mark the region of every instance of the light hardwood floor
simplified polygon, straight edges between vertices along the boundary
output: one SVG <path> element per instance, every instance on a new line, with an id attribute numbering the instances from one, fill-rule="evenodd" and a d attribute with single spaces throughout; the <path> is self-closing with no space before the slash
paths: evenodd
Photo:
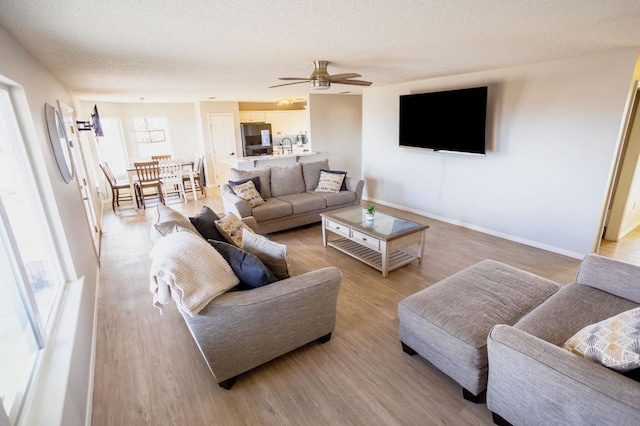
<path id="1" fill-rule="evenodd" d="M 486 257 L 502 261 L 564 284 L 573 281 L 579 265 L 577 260 L 415 215 L 403 214 L 407 218 L 429 224 L 423 264 L 415 262 L 390 273 L 386 279 L 377 271 L 329 247 L 323 248 L 320 224 L 270 235 L 271 239 L 287 245 L 293 268 L 299 272 L 334 265 L 344 273 L 338 304 L 337 323 L 331 341 L 325 344 L 312 343 L 240 376 L 231 391 L 221 389 L 209 372 L 182 318 L 171 303 L 162 315 L 152 305 L 148 274 L 150 263 L 148 253 L 152 246 L 148 231 L 155 208 L 137 212 L 127 206 L 114 213 L 108 207 L 105 211 L 98 309 L 98 325 L 92 425 L 436 425 L 491 425 L 491 415 L 484 404 L 474 404 L 463 400 L 460 386 L 418 356 L 411 357 L 402 352 L 398 336 L 397 304 L 400 300 Z M 186 215 L 194 215 L 205 203 L 218 213 L 223 211 L 217 190 L 208 189 L 207 199 L 169 205 Z"/>

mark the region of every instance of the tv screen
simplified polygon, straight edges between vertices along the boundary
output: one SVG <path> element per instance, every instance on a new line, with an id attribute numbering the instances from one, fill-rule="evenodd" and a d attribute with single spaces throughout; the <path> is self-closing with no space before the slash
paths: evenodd
<path id="1" fill-rule="evenodd" d="M 97 105 L 94 105 L 93 111 L 91 115 L 91 126 L 95 134 L 95 135 L 100 137 L 104 136 L 99 114 L 98 112 Z"/>
<path id="2" fill-rule="evenodd" d="M 399 121 L 399 146 L 424 148 L 436 151 L 445 151 L 478 154 L 485 154 L 487 99 L 488 86 L 480 87 L 400 96 Z"/>

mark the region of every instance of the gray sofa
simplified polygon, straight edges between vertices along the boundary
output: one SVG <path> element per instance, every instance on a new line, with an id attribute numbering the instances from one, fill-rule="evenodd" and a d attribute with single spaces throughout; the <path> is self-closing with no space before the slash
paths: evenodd
<path id="1" fill-rule="evenodd" d="M 552 424 L 573 425 L 640 425 L 640 382 L 561 348 L 564 342 L 584 327 L 640 306 L 640 267 L 590 254 L 582 262 L 575 283 L 565 286 L 513 325 L 496 325 L 489 334 L 487 344 L 489 367 L 487 390 L 487 405 L 494 415 L 494 421 L 499 424 L 530 425 Z"/>
<path id="2" fill-rule="evenodd" d="M 236 195 L 229 184 L 222 184 L 221 192 L 225 213 L 232 213 L 241 218 L 253 216 L 258 224 L 258 230 L 261 234 L 265 234 L 321 221 L 320 213 L 349 206 L 356 206 L 360 204 L 364 184 L 364 180 L 346 176 L 344 189 L 337 193 L 315 192 L 320 176 L 321 170 L 329 170 L 328 160 L 300 163 L 290 167 L 275 167 L 247 171 L 235 169 L 231 169 L 230 178 L 232 182 L 255 177 L 259 178 L 260 188 L 259 192 L 266 203 L 250 209 L 246 201 Z"/>
<path id="3" fill-rule="evenodd" d="M 243 291 L 229 291 L 217 296 L 193 317 L 177 306 L 185 321 L 212 374 L 221 387 L 228 389 L 234 384 L 238 375 L 315 340 L 323 343 L 328 342 L 335 325 L 337 300 L 342 278 L 341 272 L 336 267 L 327 267 L 281 280 L 265 286 Z M 202 235 L 188 219 L 169 207 L 158 205 L 158 214 L 151 227 L 151 239 L 156 241 L 172 233 Z M 189 275 L 198 275 L 198 265 L 207 259 L 193 259 L 193 270 Z M 255 228 L 255 221 L 251 218 L 244 218 L 245 224 Z M 199 222 L 200 229 L 206 229 L 207 224 Z M 203 280 L 215 280 L 217 276 L 209 276 Z M 189 253 L 183 246 L 175 249 Z"/>

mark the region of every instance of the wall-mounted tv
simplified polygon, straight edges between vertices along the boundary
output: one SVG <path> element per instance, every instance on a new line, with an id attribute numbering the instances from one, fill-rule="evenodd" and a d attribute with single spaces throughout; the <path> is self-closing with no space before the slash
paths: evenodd
<path id="1" fill-rule="evenodd" d="M 399 146 L 424 148 L 436 151 L 477 154 L 484 155 L 486 151 L 486 132 L 487 100 L 488 86 L 417 94 L 400 95 L 399 120 Z"/>

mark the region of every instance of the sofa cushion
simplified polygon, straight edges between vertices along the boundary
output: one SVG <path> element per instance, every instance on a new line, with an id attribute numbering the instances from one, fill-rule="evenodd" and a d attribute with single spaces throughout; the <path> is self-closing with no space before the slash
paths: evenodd
<path id="1" fill-rule="evenodd" d="M 230 180 L 237 181 L 245 179 L 254 177 L 258 177 L 260 181 L 260 192 L 261 196 L 265 199 L 272 197 L 271 188 L 271 170 L 267 168 L 268 169 L 248 170 L 243 170 L 232 168 L 230 170 Z"/>
<path id="2" fill-rule="evenodd" d="M 242 184 L 234 186 L 233 190 L 236 195 L 246 201 L 250 209 L 265 203 L 264 199 L 262 198 L 260 194 L 257 190 L 252 180 L 248 180 L 248 181 Z"/>
<path id="3" fill-rule="evenodd" d="M 189 217 L 190 222 L 205 239 L 211 239 L 221 241 L 226 241 L 226 240 L 216 227 L 215 221 L 221 218 L 207 206 L 203 206 L 200 212 L 196 215 L 192 217 Z"/>
<path id="4" fill-rule="evenodd" d="M 177 225 L 197 235 L 200 235 L 198 231 L 192 224 L 188 218 L 176 211 L 162 204 L 157 204 L 157 213 L 150 231 L 150 236 L 153 242 L 155 242 L 160 238 L 174 232 Z"/>
<path id="5" fill-rule="evenodd" d="M 215 222 L 216 226 L 224 238 L 230 243 L 242 248 L 243 246 L 243 229 L 246 229 L 253 234 L 253 231 L 231 212 Z"/>
<path id="6" fill-rule="evenodd" d="M 234 188 L 239 185 L 241 185 L 249 181 L 253 181 L 256 191 L 260 192 L 261 187 L 260 183 L 260 179 L 258 176 L 254 176 L 254 177 L 242 179 L 238 181 L 228 181 L 228 183 L 230 187 L 234 192 L 235 194 L 235 190 Z"/>
<path id="7" fill-rule="evenodd" d="M 323 169 L 329 169 L 328 159 L 324 159 L 326 160 L 302 163 L 302 169 L 304 181 L 305 183 L 306 191 L 313 191 L 316 189 L 320 176 L 320 171 Z"/>
<path id="8" fill-rule="evenodd" d="M 274 197 L 280 197 L 281 195 L 285 195 L 305 192 L 305 184 L 302 172 L 302 168 L 300 164 L 296 164 L 295 166 L 281 167 L 274 167 L 270 168 L 271 172 L 271 195 Z"/>
<path id="9" fill-rule="evenodd" d="M 285 217 L 293 214 L 293 209 L 292 205 L 277 198 L 267 198 L 265 203 L 252 209 L 251 214 L 258 222 Z"/>
<path id="10" fill-rule="evenodd" d="M 594 324 L 587 325 L 564 343 L 563 347 L 573 353 L 600 363 L 607 367 L 620 372 L 626 372 L 640 367 L 640 307 L 638 307 L 621 313 Z"/>
<path id="11" fill-rule="evenodd" d="M 332 207 L 336 206 L 355 202 L 356 196 L 355 192 L 349 191 L 340 191 L 336 193 L 332 192 L 313 192 L 313 195 L 324 198 L 326 203 L 326 207 Z"/>
<path id="12" fill-rule="evenodd" d="M 229 264 L 231 268 L 240 281 L 239 289 L 242 290 L 257 288 L 271 283 L 278 280 L 271 271 L 259 258 L 254 255 L 231 244 L 221 241 L 209 240 L 209 242 L 223 257 Z"/>
<path id="13" fill-rule="evenodd" d="M 273 273 L 279 279 L 285 279 L 292 276 L 290 264 L 287 257 L 287 249 L 286 245 L 274 242 L 263 236 L 249 232 L 243 230 L 244 249 L 258 257 Z"/>
<path id="14" fill-rule="evenodd" d="M 342 185 L 346 176 L 346 173 L 338 173 L 328 172 L 323 170 L 321 172 L 319 181 L 317 186 L 314 192 L 331 192 L 335 193 L 339 192 Z"/>
<path id="15" fill-rule="evenodd" d="M 305 193 L 300 193 L 285 195 L 278 197 L 280 200 L 288 203 L 292 206 L 293 214 L 298 214 L 311 212 L 326 209 L 326 203 L 325 199 L 310 192 L 303 192 Z"/>
<path id="16" fill-rule="evenodd" d="M 561 346 L 566 340 L 578 331 L 588 325 L 605 319 L 624 311 L 637 307 L 637 303 L 613 295 L 589 286 L 574 283 L 562 287 L 559 291 L 517 322 L 515 327 L 557 346 Z"/>

